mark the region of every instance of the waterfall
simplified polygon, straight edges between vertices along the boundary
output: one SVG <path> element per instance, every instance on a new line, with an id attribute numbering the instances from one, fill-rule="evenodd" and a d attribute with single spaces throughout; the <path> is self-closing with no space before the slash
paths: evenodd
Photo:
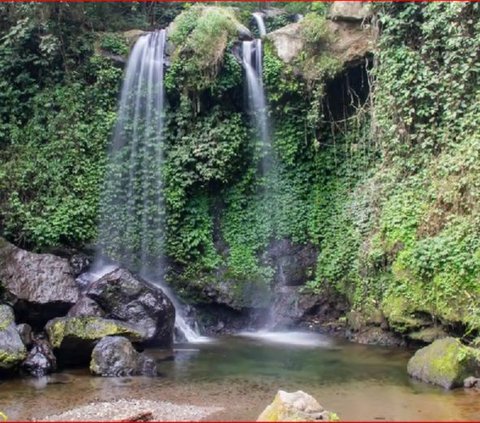
<path id="1" fill-rule="evenodd" d="M 262 172 L 265 173 L 269 161 L 270 151 L 270 136 L 267 105 L 263 83 L 262 72 L 262 41 L 259 39 L 251 41 L 244 41 L 242 44 L 242 56 L 243 66 L 245 70 L 246 84 L 246 92 L 248 100 L 248 112 L 253 122 L 257 134 L 262 144 Z"/>
<path id="2" fill-rule="evenodd" d="M 255 12 L 252 14 L 257 24 L 257 25 L 259 32 L 260 37 L 263 38 L 267 33 L 265 24 L 262 13 L 258 12 Z"/>
<path id="3" fill-rule="evenodd" d="M 176 310 L 176 329 L 183 333 L 188 342 L 194 342 L 204 340 L 197 332 L 188 325 L 183 309 L 171 290 L 164 285 L 164 247 L 165 211 L 163 197 L 162 174 L 165 111 L 164 78 L 166 30 L 159 30 L 140 37 L 132 49 L 127 65 L 120 100 L 117 120 L 110 149 L 104 188 L 100 204 L 99 250 L 91 274 L 97 277 L 112 267 L 103 268 L 104 258 L 112 259 L 118 264 L 138 273 L 141 277 L 159 286 L 171 300 Z"/>

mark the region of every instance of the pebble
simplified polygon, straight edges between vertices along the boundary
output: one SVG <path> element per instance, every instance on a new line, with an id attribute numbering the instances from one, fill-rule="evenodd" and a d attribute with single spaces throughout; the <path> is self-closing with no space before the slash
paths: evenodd
<path id="1" fill-rule="evenodd" d="M 202 407 L 190 405 L 175 404 L 168 402 L 145 400 L 126 400 L 122 399 L 111 402 L 102 402 L 92 403 L 72 409 L 60 414 L 48 416 L 35 421 L 119 421 L 128 419 L 143 413 L 152 413 L 153 416 L 152 421 L 198 421 L 213 413 L 223 410 L 221 407 Z"/>

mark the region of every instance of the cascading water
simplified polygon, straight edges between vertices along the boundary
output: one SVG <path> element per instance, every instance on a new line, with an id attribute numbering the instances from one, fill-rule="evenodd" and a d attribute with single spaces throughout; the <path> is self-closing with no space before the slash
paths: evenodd
<path id="1" fill-rule="evenodd" d="M 266 176 L 268 172 L 271 186 L 267 186 L 262 195 L 267 195 L 267 191 L 274 189 L 276 185 L 275 181 L 276 175 L 274 163 L 274 154 L 272 150 L 269 118 L 266 97 L 263 83 L 262 54 L 262 39 L 256 39 L 252 41 L 244 41 L 242 45 L 242 61 L 245 72 L 246 88 L 248 100 L 248 112 L 251 118 L 256 131 L 257 135 L 261 142 L 262 155 L 261 156 L 261 176 Z M 243 332 L 238 335 L 251 336 L 268 340 L 270 342 L 277 342 L 307 345 L 305 339 L 310 337 L 300 332 L 272 332 L 270 331 L 275 325 L 274 307 L 271 305 L 268 317 L 263 330 L 256 332 Z M 263 18 L 260 13 L 254 13 L 253 15 L 257 23 L 261 37 L 266 34 Z M 264 201 L 263 197 L 260 201 Z"/>
<path id="2" fill-rule="evenodd" d="M 252 14 L 257 24 L 257 25 L 259 32 L 260 37 L 263 38 L 267 33 L 265 23 L 263 17 L 263 15 L 259 12 L 255 12 Z"/>
<path id="3" fill-rule="evenodd" d="M 262 54 L 262 42 L 259 38 L 252 41 L 244 41 L 242 44 L 242 56 L 243 66 L 245 70 L 246 84 L 246 89 L 248 101 L 248 112 L 251 118 L 261 143 L 262 153 L 262 173 L 266 172 L 269 161 L 270 151 L 270 132 L 267 105 L 263 83 Z"/>
<path id="4" fill-rule="evenodd" d="M 162 173 L 164 129 L 164 78 L 166 30 L 159 30 L 140 37 L 133 48 L 128 61 L 120 101 L 117 121 L 110 150 L 105 185 L 100 205 L 99 251 L 91 273 L 97 278 L 108 271 L 112 270 L 112 266 L 103 267 L 105 256 L 119 264 L 136 272 L 143 278 L 159 286 L 171 300 L 176 310 L 176 329 L 182 333 L 188 342 L 199 342 L 206 339 L 187 323 L 182 307 L 170 289 L 163 284 L 164 276 L 163 248 L 164 244 L 164 221 L 165 211 L 163 203 Z"/>

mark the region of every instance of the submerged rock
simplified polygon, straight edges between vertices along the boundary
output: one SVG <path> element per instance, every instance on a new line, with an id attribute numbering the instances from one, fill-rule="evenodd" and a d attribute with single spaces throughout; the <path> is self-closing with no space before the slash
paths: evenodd
<path id="1" fill-rule="evenodd" d="M 141 329 L 144 333 L 143 341 L 148 341 L 155 344 L 169 346 L 173 340 L 173 332 L 175 316 L 175 310 L 173 304 L 161 289 L 145 281 L 135 277 L 127 270 L 119 268 L 92 283 L 86 293 L 87 297 L 95 301 L 105 313 L 104 317 L 130 323 Z"/>
<path id="2" fill-rule="evenodd" d="M 141 342 L 147 339 L 144 332 L 135 326 L 127 323 L 114 320 L 87 316 L 89 317 L 71 317 L 57 318 L 50 321 L 45 327 L 51 344 L 53 348 L 60 350 L 61 353 L 67 353 L 67 360 L 74 362 L 82 362 L 87 361 L 96 342 L 107 336 L 114 335 L 124 336 L 133 342 Z"/>
<path id="3" fill-rule="evenodd" d="M 286 421 L 284 422 L 299 421 L 339 421 L 338 416 L 334 413 L 327 411 L 318 403 L 316 399 L 302 391 L 291 393 L 279 390 L 274 400 L 258 417 L 257 421 L 277 422 Z"/>
<path id="4" fill-rule="evenodd" d="M 410 375 L 425 382 L 439 385 L 447 389 L 463 386 L 465 378 L 480 375 L 480 352 L 473 348 L 465 346 L 456 338 L 450 337 L 434 341 L 432 344 L 417 351 L 413 357 L 409 360 L 407 370 Z"/>
<path id="5" fill-rule="evenodd" d="M 35 337 L 33 342 L 34 344 L 22 366 L 23 370 L 29 374 L 36 377 L 42 377 L 55 371 L 57 367 L 57 362 L 51 346 L 47 339 L 42 334 Z"/>
<path id="6" fill-rule="evenodd" d="M 24 360 L 27 352 L 25 346 L 22 341 L 15 325 L 13 310 L 8 305 L 0 305 L 0 369 L 11 369 Z"/>
<path id="7" fill-rule="evenodd" d="M 142 353 L 138 353 L 128 339 L 118 336 L 109 336 L 104 338 L 97 344 L 93 350 L 90 365 L 90 370 L 93 374 L 108 377 L 141 375 L 156 376 L 157 372 L 155 361 Z"/>
<path id="8" fill-rule="evenodd" d="M 78 289 L 75 282 L 72 269 L 67 259 L 60 258 L 51 254 L 37 254 L 28 252 L 16 247 L 0 237 L 0 283 L 3 289 L 3 298 L 14 306 L 15 312 L 20 322 L 26 322 L 40 329 L 49 320 L 55 317 L 65 315 L 68 310 L 78 299 Z"/>

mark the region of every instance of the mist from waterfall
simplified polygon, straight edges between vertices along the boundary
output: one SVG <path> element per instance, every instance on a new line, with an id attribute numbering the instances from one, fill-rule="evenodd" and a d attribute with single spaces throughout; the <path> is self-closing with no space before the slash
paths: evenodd
<path id="1" fill-rule="evenodd" d="M 182 333 L 189 343 L 203 339 L 199 335 L 187 322 L 180 304 L 170 289 L 164 285 L 164 256 L 165 214 L 162 171 L 164 139 L 165 98 L 164 81 L 166 30 L 159 30 L 140 37 L 134 46 L 128 60 L 119 105 L 117 120 L 109 153 L 105 182 L 100 204 L 99 251 L 91 273 L 98 276 L 112 268 L 104 267 L 105 261 L 113 260 L 117 264 L 136 272 L 143 278 L 159 286 L 171 300 L 176 310 L 176 329 Z"/>

